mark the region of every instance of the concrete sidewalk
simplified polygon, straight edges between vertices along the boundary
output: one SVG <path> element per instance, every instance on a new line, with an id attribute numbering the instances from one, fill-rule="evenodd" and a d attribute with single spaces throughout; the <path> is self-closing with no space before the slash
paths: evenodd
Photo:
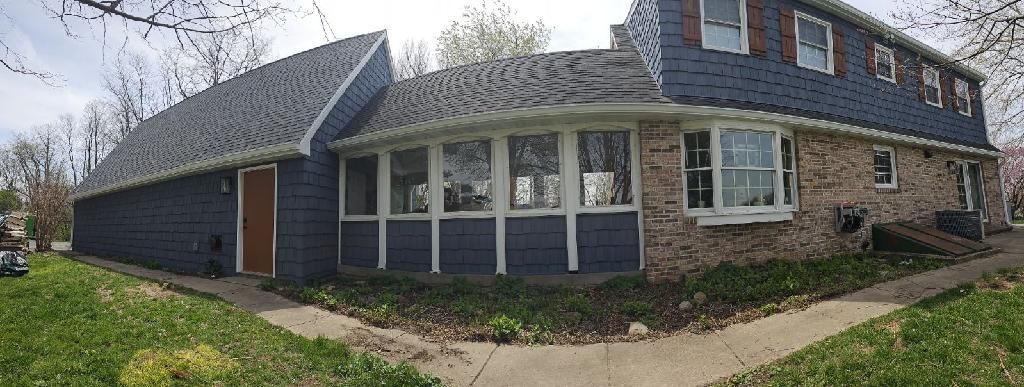
<path id="1" fill-rule="evenodd" d="M 664 386 L 703 385 L 779 358 L 859 323 L 911 304 L 999 269 L 1024 266 L 1024 232 L 1018 230 L 990 237 L 986 242 L 1003 249 L 1001 254 L 882 284 L 833 300 L 822 302 L 803 310 L 779 314 L 705 335 L 688 334 L 646 342 L 598 344 L 582 346 L 543 346 L 535 347 L 501 346 L 490 343 L 460 343 L 446 345 L 428 342 L 413 334 L 368 326 L 355 319 L 297 303 L 258 289 L 258 280 L 236 277 L 213 280 L 173 274 L 86 256 L 75 257 L 84 262 L 140 277 L 168 282 L 215 295 L 259 315 L 274 324 L 310 338 L 321 336 L 341 340 L 358 350 L 374 352 L 391 361 L 408 361 L 422 371 L 441 377 L 450 385 L 513 386 Z"/>

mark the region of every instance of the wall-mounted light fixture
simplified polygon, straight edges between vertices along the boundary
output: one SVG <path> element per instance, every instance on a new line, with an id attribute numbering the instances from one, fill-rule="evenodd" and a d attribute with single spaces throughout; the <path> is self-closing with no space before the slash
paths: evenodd
<path id="1" fill-rule="evenodd" d="M 220 181 L 220 193 L 223 194 L 231 194 L 232 192 L 232 181 L 231 177 L 222 177 Z"/>

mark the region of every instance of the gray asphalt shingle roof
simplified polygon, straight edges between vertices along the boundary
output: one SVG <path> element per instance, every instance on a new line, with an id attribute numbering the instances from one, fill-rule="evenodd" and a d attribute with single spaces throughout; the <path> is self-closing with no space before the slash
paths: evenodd
<path id="1" fill-rule="evenodd" d="M 360 112 L 339 137 L 344 138 L 393 129 L 414 124 L 490 112 L 572 104 L 603 103 L 668 103 L 637 51 L 630 45 L 620 45 L 621 49 L 611 50 L 604 49 L 547 53 L 455 67 L 395 83 L 383 90 Z"/>
<path id="2" fill-rule="evenodd" d="M 139 124 L 76 189 L 79 194 L 103 189 L 117 184 L 191 164 L 243 152 L 292 143 L 298 144 L 338 89 L 385 32 L 380 31 L 341 40 L 275 61 L 208 89 L 161 112 Z"/>

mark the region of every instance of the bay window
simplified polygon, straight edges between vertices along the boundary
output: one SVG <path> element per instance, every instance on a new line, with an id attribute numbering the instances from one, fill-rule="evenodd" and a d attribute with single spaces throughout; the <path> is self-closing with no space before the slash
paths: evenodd
<path id="1" fill-rule="evenodd" d="M 745 0 L 702 0 L 703 37 L 703 44 L 705 48 L 722 50 L 743 53 L 747 52 Z"/>
<path id="2" fill-rule="evenodd" d="M 517 210 L 555 208 L 561 207 L 561 178 L 559 146 L 559 134 L 549 134 L 526 136 L 512 136 L 508 138 L 509 172 L 509 191 L 510 209 Z"/>
<path id="3" fill-rule="evenodd" d="M 429 160 L 427 147 L 421 147 L 412 149 L 390 152 L 390 213 L 396 215 L 428 212 L 430 198 L 428 171 Z"/>
<path id="4" fill-rule="evenodd" d="M 797 13 L 796 33 L 798 44 L 798 65 L 827 73 L 833 73 L 832 48 L 832 28 L 831 24 L 801 13 Z"/>
<path id="5" fill-rule="evenodd" d="M 632 182 L 630 132 L 621 131 L 582 132 L 578 136 L 578 153 L 580 193 L 579 198 L 580 205 L 586 207 L 621 205 L 631 205 L 633 201 Z"/>
<path id="6" fill-rule="evenodd" d="M 682 134 L 683 164 L 683 180 L 687 215 L 700 217 L 714 215 L 746 214 L 793 211 L 797 199 L 795 150 L 791 133 L 782 128 L 723 123 L 711 123 L 688 129 Z"/>
<path id="7" fill-rule="evenodd" d="M 481 211 L 489 211 L 493 209 L 491 157 L 491 144 L 489 140 L 443 144 L 443 175 L 444 212 Z"/>
<path id="8" fill-rule="evenodd" d="M 345 215 L 377 215 L 377 199 L 378 155 L 364 156 L 345 160 Z"/>

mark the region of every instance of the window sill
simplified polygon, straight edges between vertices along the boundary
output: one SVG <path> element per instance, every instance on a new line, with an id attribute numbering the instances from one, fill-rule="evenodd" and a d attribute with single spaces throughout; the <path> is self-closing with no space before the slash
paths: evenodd
<path id="1" fill-rule="evenodd" d="M 783 212 L 770 212 L 758 213 L 736 214 L 710 214 L 693 216 L 696 220 L 698 226 L 734 225 L 739 224 L 766 223 L 789 221 L 793 219 L 793 211 L 787 211 Z"/>

